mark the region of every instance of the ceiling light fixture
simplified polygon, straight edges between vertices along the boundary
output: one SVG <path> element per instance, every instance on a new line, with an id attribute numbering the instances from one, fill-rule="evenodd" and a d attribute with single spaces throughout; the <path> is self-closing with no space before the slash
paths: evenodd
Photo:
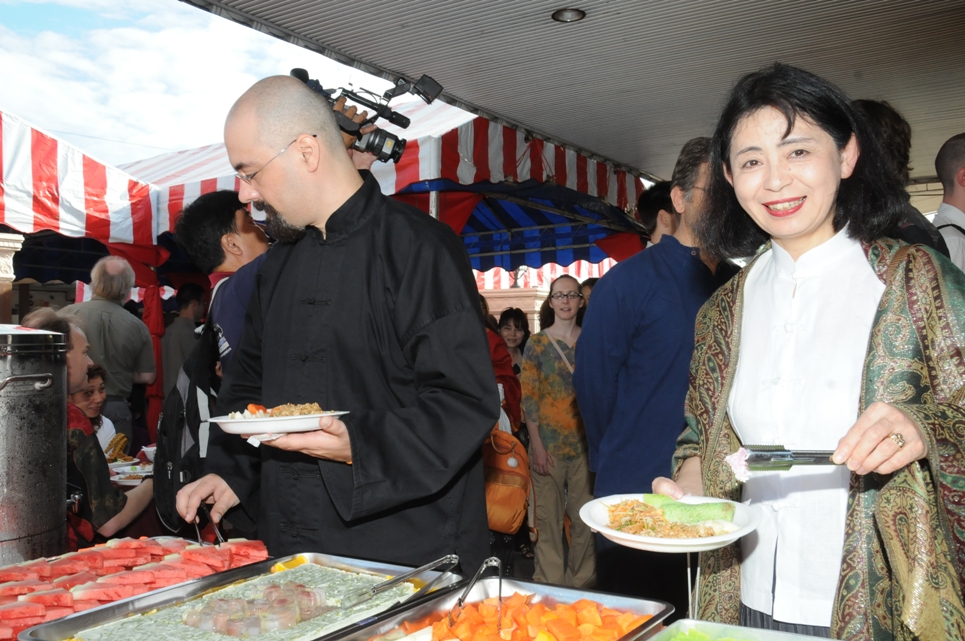
<path id="1" fill-rule="evenodd" d="M 557 22 L 566 23 L 576 22 L 582 20 L 586 15 L 585 11 L 578 9 L 565 8 L 553 12 L 552 19 Z"/>

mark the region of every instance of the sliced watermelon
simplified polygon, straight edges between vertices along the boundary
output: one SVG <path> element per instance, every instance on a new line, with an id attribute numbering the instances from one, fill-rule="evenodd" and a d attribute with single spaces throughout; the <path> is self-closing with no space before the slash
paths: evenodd
<path id="1" fill-rule="evenodd" d="M 0 569 L 0 582 L 21 581 L 32 579 L 40 579 L 38 571 L 26 569 L 20 566 L 8 566 Z"/>
<path id="2" fill-rule="evenodd" d="M 149 554 L 140 554 L 128 560 L 129 562 L 125 564 L 128 569 L 151 562 L 153 556 Z M 138 550 L 138 552 L 142 552 L 142 550 Z"/>
<path id="3" fill-rule="evenodd" d="M 159 589 L 182 583 L 189 579 L 185 578 L 170 578 L 166 579 L 156 579 L 154 583 L 151 584 L 150 589 L 153 590 Z"/>
<path id="4" fill-rule="evenodd" d="M 130 537 L 123 537 L 125 538 L 113 539 L 106 544 L 107 547 L 123 549 L 127 548 L 134 549 L 142 548 L 147 544 L 145 539 L 134 539 Z"/>
<path id="5" fill-rule="evenodd" d="M 36 591 L 49 589 L 52 587 L 51 583 L 37 579 L 29 579 L 24 581 L 13 581 L 0 584 L 0 596 L 13 596 L 25 594 Z"/>
<path id="6" fill-rule="evenodd" d="M 188 578 L 187 572 L 181 568 L 169 565 L 164 565 L 156 563 L 151 563 L 141 566 L 136 567 L 132 570 L 137 571 L 142 570 L 149 571 L 155 576 L 155 580 L 162 579 L 162 580 L 173 579 L 177 579 L 184 580 Z"/>
<path id="7" fill-rule="evenodd" d="M 102 577 L 111 575 L 124 570 L 123 565 L 118 567 L 97 568 L 89 571 L 93 575 L 96 577 Z"/>
<path id="8" fill-rule="evenodd" d="M 95 581 L 97 578 L 94 573 L 86 572 L 82 572 L 71 575 L 69 575 L 53 580 L 53 588 L 62 588 L 68 590 L 76 586 Z"/>
<path id="9" fill-rule="evenodd" d="M 39 591 L 19 596 L 17 600 L 28 602 L 40 603 L 48 607 L 72 607 L 74 602 L 72 593 L 63 588 L 55 588 L 50 590 Z"/>
<path id="10" fill-rule="evenodd" d="M 190 578 L 199 578 L 213 574 L 215 570 L 206 564 L 198 563 L 184 559 L 167 559 L 158 565 L 164 566 L 175 567 L 185 571 Z"/>
<path id="11" fill-rule="evenodd" d="M 68 616 L 74 613 L 73 607 L 47 607 L 43 622 L 48 622 Z"/>
<path id="12" fill-rule="evenodd" d="M 74 603 L 73 608 L 75 612 L 78 612 L 95 608 L 100 606 L 102 604 L 98 601 L 94 600 L 75 600 Z"/>
<path id="13" fill-rule="evenodd" d="M 168 554 L 177 553 L 186 548 L 189 544 L 186 540 L 178 538 L 167 537 L 155 538 L 155 542 L 163 548 Z"/>
<path id="14" fill-rule="evenodd" d="M 44 617 L 26 617 L 24 618 L 16 619 L 8 621 L 7 623 L 11 628 L 12 634 L 12 638 L 14 638 L 26 629 L 44 623 Z"/>
<path id="15" fill-rule="evenodd" d="M 181 553 L 182 558 L 186 560 L 205 564 L 213 568 L 217 571 L 222 571 L 230 568 L 231 562 L 231 553 L 230 549 L 220 549 L 214 546 L 190 546 Z"/>
<path id="16" fill-rule="evenodd" d="M 48 559 L 42 558 L 36 560 L 20 564 L 18 567 L 32 572 L 36 572 L 41 579 L 46 579 L 50 577 L 52 572 Z"/>
<path id="17" fill-rule="evenodd" d="M 89 569 L 88 562 L 83 558 L 77 558 L 77 555 L 65 555 L 65 556 L 50 563 L 52 576 L 60 576 L 82 572 Z"/>
<path id="18" fill-rule="evenodd" d="M 103 564 L 104 562 L 104 568 L 115 568 L 114 572 L 115 571 L 119 571 L 127 565 L 129 565 L 133 557 L 129 557 L 125 558 L 105 558 Z"/>
<path id="19" fill-rule="evenodd" d="M 226 543 L 221 546 L 222 548 L 227 547 L 231 549 L 233 555 L 235 555 L 263 560 L 268 557 L 268 552 L 264 543 L 260 541 L 255 541 L 244 539 L 229 539 Z"/>
<path id="20" fill-rule="evenodd" d="M 103 567 L 105 557 L 100 552 L 93 550 L 80 552 L 73 557 L 82 560 L 87 564 L 88 569 L 94 569 Z"/>
<path id="21" fill-rule="evenodd" d="M 45 613 L 46 609 L 44 605 L 39 603 L 17 602 L 0 606 L 0 621 L 10 621 L 8 620 L 29 617 L 43 617 Z"/>
<path id="22" fill-rule="evenodd" d="M 92 600 L 111 602 L 129 597 L 135 594 L 134 586 L 128 585 L 99 582 L 91 582 L 71 588 L 75 601 L 79 600 L 83 601 Z"/>
<path id="23" fill-rule="evenodd" d="M 156 577 L 154 573 L 149 570 L 130 570 L 121 572 L 99 579 L 98 582 L 105 582 L 123 584 L 132 584 L 136 585 L 153 583 Z"/>
<path id="24" fill-rule="evenodd" d="M 101 555 L 105 560 L 109 559 L 132 558 L 137 556 L 137 550 L 130 548 L 121 548 L 109 547 L 105 545 L 100 545 L 91 550 Z"/>
<path id="25" fill-rule="evenodd" d="M 13 629 L 9 626 L 4 624 L 0 624 L 0 640 L 13 639 Z"/>
<path id="26" fill-rule="evenodd" d="M 6 596 L 4 597 L 0 597 L 0 605 L 4 605 L 9 603 L 13 603 L 19 601 L 19 596 Z"/>

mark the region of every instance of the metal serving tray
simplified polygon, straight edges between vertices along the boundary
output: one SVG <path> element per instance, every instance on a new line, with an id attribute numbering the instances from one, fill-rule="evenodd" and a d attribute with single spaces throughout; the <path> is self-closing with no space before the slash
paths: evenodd
<path id="1" fill-rule="evenodd" d="M 573 589 L 528 581 L 503 578 L 502 583 L 502 596 L 506 598 L 517 592 L 536 595 L 532 602 L 571 603 L 586 598 L 613 609 L 633 612 L 639 615 L 652 615 L 650 619 L 617 641 L 635 641 L 640 638 L 673 612 L 673 606 L 663 601 L 646 600 L 599 592 Z M 447 613 L 461 595 L 461 590 L 449 589 L 448 591 L 416 604 L 409 604 L 402 609 L 379 616 L 379 620 L 359 629 L 346 629 L 332 636 L 339 641 L 367 641 L 390 632 L 407 621 L 415 621 L 431 615 Z M 476 603 L 499 594 L 498 577 L 488 577 L 479 580 L 467 596 L 466 603 Z"/>
<path id="2" fill-rule="evenodd" d="M 123 618 L 127 616 L 181 603 L 219 588 L 270 573 L 271 567 L 278 563 L 286 563 L 302 556 L 307 562 L 351 572 L 393 576 L 412 569 L 406 566 L 314 553 L 303 553 L 277 559 L 271 559 L 204 577 L 115 602 L 101 607 L 81 612 L 27 629 L 18 635 L 19 641 L 63 641 L 86 629 Z M 444 574 L 429 592 L 414 600 L 391 607 L 384 614 L 389 614 L 436 597 L 442 592 L 448 591 L 464 580 L 459 574 L 426 571 L 420 578 L 424 582 L 428 582 Z M 348 626 L 343 630 L 325 636 L 331 637 L 371 623 L 371 618 Z"/>
<path id="3" fill-rule="evenodd" d="M 677 621 L 669 626 L 646 637 L 647 641 L 668 641 L 676 635 L 694 630 L 708 635 L 711 641 L 722 639 L 737 641 L 798 641 L 811 640 L 819 638 L 808 635 L 804 635 L 715 623 L 706 621 L 685 619 Z"/>

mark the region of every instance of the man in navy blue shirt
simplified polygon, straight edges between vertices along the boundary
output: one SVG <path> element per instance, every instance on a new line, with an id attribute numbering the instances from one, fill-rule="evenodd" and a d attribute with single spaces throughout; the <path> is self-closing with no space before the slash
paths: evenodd
<path id="1" fill-rule="evenodd" d="M 245 205 L 241 203 L 235 191 L 221 190 L 203 195 L 187 206 L 176 224 L 175 233 L 176 240 L 197 266 L 207 274 L 214 292 L 210 312 L 215 329 L 219 334 L 219 349 L 222 372 L 226 369 L 232 356 L 232 350 L 240 341 L 248 302 L 253 290 L 255 277 L 268 249 L 268 240 L 264 231 L 253 220 Z"/>
<path id="2" fill-rule="evenodd" d="M 597 283 L 593 302 L 586 315 L 577 348 L 574 382 L 589 446 L 590 467 L 596 474 L 594 495 L 598 497 L 622 493 L 650 492 L 653 478 L 670 475 L 675 442 L 685 426 L 684 411 L 697 312 L 717 287 L 718 263 L 701 254 L 693 232 L 694 219 L 701 211 L 708 182 L 709 138 L 695 138 L 684 145 L 673 172 L 671 198 L 678 221 L 675 233 L 663 235 L 659 243 L 616 265 Z M 684 555 L 664 555 L 621 548 L 597 535 L 598 589 L 671 600 L 681 614 L 686 612 L 686 565 Z"/>

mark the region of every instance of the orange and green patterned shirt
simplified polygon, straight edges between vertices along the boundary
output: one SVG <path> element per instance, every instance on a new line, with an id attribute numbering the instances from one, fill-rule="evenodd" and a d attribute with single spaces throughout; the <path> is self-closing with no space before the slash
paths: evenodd
<path id="1" fill-rule="evenodd" d="M 522 390 L 522 406 L 526 419 L 537 423 L 540 437 L 546 451 L 555 458 L 573 460 L 586 456 L 587 448 L 584 426 L 578 409 L 572 374 L 544 331 L 531 336 L 525 347 L 521 363 L 520 379 Z M 572 348 L 562 341 L 556 341 L 571 364 L 575 363 L 575 343 Z"/>

